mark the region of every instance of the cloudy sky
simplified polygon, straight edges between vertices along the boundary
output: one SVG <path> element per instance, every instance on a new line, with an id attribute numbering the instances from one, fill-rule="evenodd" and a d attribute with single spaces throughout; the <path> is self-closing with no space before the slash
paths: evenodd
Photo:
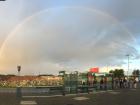
<path id="1" fill-rule="evenodd" d="M 57 74 L 58 71 L 62 70 L 73 71 L 77 70 L 82 71 L 87 71 L 89 68 L 94 67 L 106 68 L 109 67 L 119 67 L 124 68 L 127 72 L 127 59 L 126 55 L 130 54 L 130 72 L 134 69 L 140 69 L 139 65 L 140 63 L 140 28 L 139 30 L 140 24 L 140 0 L 78 0 L 9 0 L 5 1 L 0 1 L 0 74 L 16 74 L 17 70 L 16 69 L 17 65 L 21 65 L 22 69 L 21 74 L 30 74 L 49 73 Z"/>

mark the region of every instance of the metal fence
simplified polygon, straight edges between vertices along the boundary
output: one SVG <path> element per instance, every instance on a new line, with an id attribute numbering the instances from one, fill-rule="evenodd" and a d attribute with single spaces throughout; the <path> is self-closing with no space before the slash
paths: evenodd
<path id="1" fill-rule="evenodd" d="M 128 77 L 130 78 L 126 81 L 125 82 L 126 77 L 118 78 L 116 78 L 112 76 L 98 76 L 92 75 L 92 76 L 87 73 L 83 74 L 78 74 L 78 72 L 74 72 L 74 73 L 67 74 L 63 73 L 63 75 L 61 75 L 63 79 L 63 84 L 60 86 L 43 86 L 25 87 L 18 87 L 14 89 L 0 89 L 0 92 L 16 92 L 18 98 L 22 96 L 23 95 L 49 95 L 47 96 L 55 95 L 59 95 L 74 94 L 83 93 L 87 93 L 104 90 L 108 90 L 124 88 L 135 88 L 134 85 L 134 77 Z M 135 83 L 137 84 L 140 82 L 138 81 Z M 130 87 L 130 82 L 132 85 L 132 87 Z M 122 82 L 122 86 L 121 88 L 121 84 Z M 132 80 L 131 82 L 129 81 Z"/>

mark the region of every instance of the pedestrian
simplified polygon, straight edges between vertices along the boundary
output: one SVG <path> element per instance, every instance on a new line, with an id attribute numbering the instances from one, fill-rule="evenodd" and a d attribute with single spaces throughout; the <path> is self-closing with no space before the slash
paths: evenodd
<path id="1" fill-rule="evenodd" d="M 103 78 L 101 78 L 100 83 L 100 89 L 102 90 L 103 89 L 103 85 L 104 83 Z"/>
<path id="2" fill-rule="evenodd" d="M 123 83 L 123 88 L 126 88 L 127 86 L 127 81 L 124 76 Z"/>
<path id="3" fill-rule="evenodd" d="M 115 88 L 119 88 L 119 79 L 117 77 L 115 80 Z"/>
<path id="4" fill-rule="evenodd" d="M 130 78 L 129 83 L 129 88 L 133 88 L 133 80 L 134 79 Z"/>
<path id="5" fill-rule="evenodd" d="M 137 88 L 137 84 L 136 77 L 133 82 L 134 84 L 134 88 Z"/>
<path id="6" fill-rule="evenodd" d="M 96 76 L 93 81 L 93 86 L 97 91 L 97 81 Z"/>
<path id="7" fill-rule="evenodd" d="M 105 77 L 104 80 L 104 89 L 107 90 L 107 77 Z"/>
<path id="8" fill-rule="evenodd" d="M 123 81 L 121 77 L 119 81 L 120 83 L 120 88 L 123 88 Z"/>

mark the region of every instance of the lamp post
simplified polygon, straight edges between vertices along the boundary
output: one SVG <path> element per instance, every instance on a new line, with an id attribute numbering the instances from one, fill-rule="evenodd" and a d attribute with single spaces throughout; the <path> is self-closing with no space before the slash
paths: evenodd
<path id="1" fill-rule="evenodd" d="M 129 54 L 125 55 L 128 57 L 128 67 L 127 74 L 127 78 L 128 80 L 129 70 L 130 64 L 129 66 L 130 55 Z"/>
<path id="2" fill-rule="evenodd" d="M 21 66 L 18 65 L 17 67 L 18 75 L 18 79 L 19 77 L 18 82 L 18 86 L 20 86 L 20 76 Z"/>
<path id="3" fill-rule="evenodd" d="M 21 66 L 17 66 L 18 74 L 18 76 L 20 76 Z"/>
<path id="4" fill-rule="evenodd" d="M 19 77 L 18 78 L 18 82 L 17 93 L 17 97 L 18 101 L 20 101 L 22 94 L 21 94 L 20 81 L 20 76 L 21 66 L 17 66 L 18 75 Z"/>

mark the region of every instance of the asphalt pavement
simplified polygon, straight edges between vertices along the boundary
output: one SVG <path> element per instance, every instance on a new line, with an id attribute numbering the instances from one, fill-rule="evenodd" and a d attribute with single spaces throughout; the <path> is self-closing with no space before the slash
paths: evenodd
<path id="1" fill-rule="evenodd" d="M 0 105 L 140 105 L 140 90 L 139 88 L 137 89 L 125 89 L 117 90 L 99 91 L 88 94 L 74 94 L 63 96 L 59 95 L 53 96 L 45 96 L 44 94 L 42 95 L 24 95 L 20 98 L 17 98 L 17 95 L 14 93 L 0 93 Z"/>

